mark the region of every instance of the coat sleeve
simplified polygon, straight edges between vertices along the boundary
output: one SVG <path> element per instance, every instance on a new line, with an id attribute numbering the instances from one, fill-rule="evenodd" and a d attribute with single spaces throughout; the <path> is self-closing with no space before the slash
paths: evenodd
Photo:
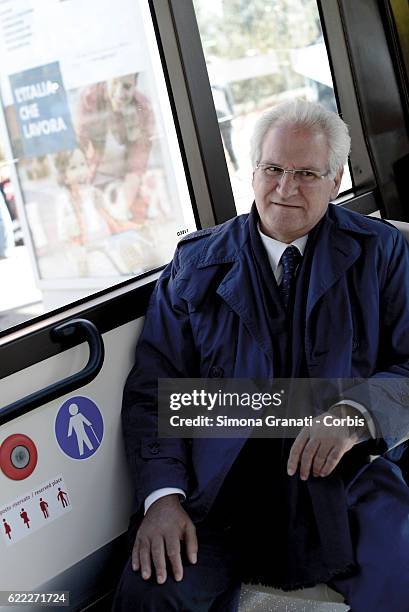
<path id="1" fill-rule="evenodd" d="M 177 251 L 173 262 L 167 266 L 160 278 L 151 297 L 142 332 L 137 346 L 135 363 L 127 379 L 124 391 L 122 413 L 122 421 L 126 452 L 136 492 L 137 510 L 142 507 L 145 499 L 152 491 L 164 487 L 173 487 L 188 491 L 189 441 L 184 439 L 159 438 L 157 431 L 157 386 L 158 378 L 172 378 L 197 377 L 196 352 L 191 329 L 187 302 L 177 296 L 177 277 L 179 265 L 179 255 Z"/>
<path id="2" fill-rule="evenodd" d="M 371 378 L 349 390 L 344 396 L 365 405 L 375 421 L 377 428 L 377 440 L 376 453 L 380 454 L 397 447 L 409 438 L 409 248 L 401 233 L 393 229 L 394 242 L 389 259 L 380 276 L 380 317 L 378 369 Z M 405 449 L 400 449 L 397 456 Z"/>

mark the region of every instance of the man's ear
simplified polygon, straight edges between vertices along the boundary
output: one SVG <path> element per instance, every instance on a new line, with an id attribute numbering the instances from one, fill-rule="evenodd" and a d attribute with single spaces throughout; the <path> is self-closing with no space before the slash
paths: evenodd
<path id="1" fill-rule="evenodd" d="M 331 196 L 330 199 L 333 200 L 337 197 L 339 190 L 343 174 L 343 168 L 340 168 L 337 172 L 334 178 L 333 180 L 332 178 L 333 184 L 331 192 Z"/>

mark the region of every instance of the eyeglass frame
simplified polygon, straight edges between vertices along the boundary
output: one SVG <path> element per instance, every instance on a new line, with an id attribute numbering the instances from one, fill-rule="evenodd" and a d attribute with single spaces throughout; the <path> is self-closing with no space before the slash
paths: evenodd
<path id="1" fill-rule="evenodd" d="M 281 170 L 282 172 L 280 176 L 276 177 L 265 174 L 268 178 L 277 180 L 279 183 L 282 179 L 286 173 L 293 174 L 293 179 L 302 184 L 302 179 L 297 181 L 296 173 L 308 172 L 312 174 L 315 179 L 322 179 L 329 178 L 332 173 L 329 171 L 323 174 L 321 174 L 317 171 L 304 168 L 305 169 L 287 169 L 273 163 L 257 161 L 256 164 L 256 169 L 264 170 L 264 168 L 269 167 L 275 168 Z M 313 181 L 309 184 L 318 184 Z"/>

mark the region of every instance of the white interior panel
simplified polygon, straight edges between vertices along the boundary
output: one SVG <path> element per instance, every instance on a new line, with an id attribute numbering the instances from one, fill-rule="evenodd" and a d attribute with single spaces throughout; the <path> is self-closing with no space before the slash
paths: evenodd
<path id="1" fill-rule="evenodd" d="M 123 384 L 133 362 L 134 347 L 142 322 L 141 318 L 104 334 L 105 358 L 102 370 L 91 383 L 6 424 L 0 428 L 0 444 L 11 434 L 25 434 L 33 440 L 38 450 L 38 463 L 33 473 L 22 481 L 13 481 L 0 472 L 0 509 L 31 492 L 50 479 L 62 475 L 72 509 L 13 544 L 7 543 L 2 532 L 0 540 L 0 590 L 19 589 L 33 589 L 46 582 L 109 542 L 126 530 L 132 502 L 132 491 L 123 448 L 120 417 Z M 96 453 L 87 459 L 73 459 L 63 453 L 57 442 L 54 430 L 55 418 L 60 407 L 68 398 L 80 395 L 87 397 L 95 402 L 103 415 L 104 425 L 104 437 Z M 79 370 L 86 362 L 88 350 L 83 344 L 0 381 L 0 396 L 4 405 Z"/>

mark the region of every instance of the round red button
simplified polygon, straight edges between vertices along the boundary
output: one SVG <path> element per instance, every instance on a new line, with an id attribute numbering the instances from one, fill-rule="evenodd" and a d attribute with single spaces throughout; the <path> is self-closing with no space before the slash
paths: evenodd
<path id="1" fill-rule="evenodd" d="M 9 478 L 15 480 L 21 480 L 26 478 L 32 473 L 36 466 L 37 462 L 37 450 L 33 441 L 27 436 L 23 434 L 12 434 L 4 440 L 0 448 L 0 467 L 4 474 Z"/>

